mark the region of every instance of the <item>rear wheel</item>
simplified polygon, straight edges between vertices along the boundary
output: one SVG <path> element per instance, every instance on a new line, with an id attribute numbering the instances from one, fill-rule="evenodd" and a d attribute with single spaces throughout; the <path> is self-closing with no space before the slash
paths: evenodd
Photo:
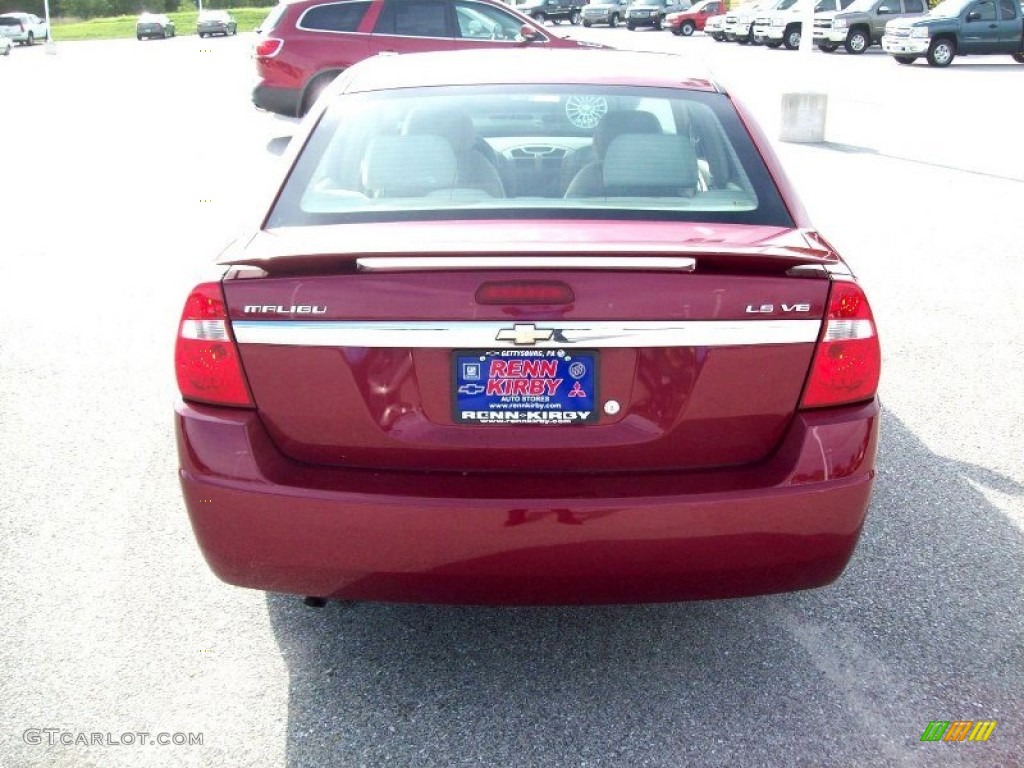
<path id="1" fill-rule="evenodd" d="M 34 45 L 34 33 L 30 32 L 29 31 L 25 45 L 30 46 Z"/>
<path id="2" fill-rule="evenodd" d="M 693 22 L 689 21 L 684 21 L 680 26 L 679 30 L 681 35 L 686 36 L 691 36 L 695 30 L 695 26 Z"/>
<path id="3" fill-rule="evenodd" d="M 835 51 L 838 47 L 838 45 L 831 43 L 820 43 L 817 47 L 822 51 L 826 53 L 831 53 Z"/>
<path id="4" fill-rule="evenodd" d="M 636 25 L 632 22 L 627 22 L 627 29 L 631 31 L 635 31 L 636 27 Z"/>
<path id="5" fill-rule="evenodd" d="M 545 18 L 544 14 L 540 12 L 537 12 L 532 15 L 532 17 L 537 23 L 542 24 L 545 22 Z"/>
<path id="6" fill-rule="evenodd" d="M 143 35 L 139 34 L 137 34 L 137 39 L 138 41 L 142 41 L 144 39 Z"/>
<path id="7" fill-rule="evenodd" d="M 898 55 L 893 57 L 899 64 L 906 65 L 912 65 L 916 60 L 917 56 L 902 56 Z"/>
<path id="8" fill-rule="evenodd" d="M 617 27 L 619 20 L 619 16 L 617 13 L 613 13 L 610 18 L 609 23 L 609 28 L 613 28 Z"/>
<path id="9" fill-rule="evenodd" d="M 845 44 L 846 51 L 851 54 L 862 54 L 870 45 L 870 39 L 867 32 L 859 28 L 850 31 Z"/>
<path id="10" fill-rule="evenodd" d="M 1024 64 L 1024 53 L 1016 53 L 1012 55 L 1013 60 L 1018 63 Z"/>
<path id="11" fill-rule="evenodd" d="M 320 94 L 340 73 L 326 73 L 318 76 L 312 80 L 307 89 L 302 100 L 300 116 L 305 115 L 311 108 L 316 101 Z"/>
<path id="12" fill-rule="evenodd" d="M 786 30 L 784 34 L 783 43 L 788 50 L 795 50 L 800 47 L 801 39 L 801 28 L 793 26 Z"/>
<path id="13" fill-rule="evenodd" d="M 927 58 L 929 65 L 937 67 L 946 67 L 952 62 L 956 54 L 955 45 L 952 40 L 945 38 L 940 38 L 933 41 L 927 53 Z"/>
<path id="14" fill-rule="evenodd" d="M 662 30 L 663 26 L 662 21 L 663 20 L 659 19 L 654 23 L 654 29 L 658 30 Z"/>
<path id="15" fill-rule="evenodd" d="M 590 28 L 592 26 L 592 22 L 588 20 L 584 20 L 582 25 L 586 28 Z"/>
<path id="16" fill-rule="evenodd" d="M 570 15 L 570 23 L 574 25 L 578 25 L 582 19 L 581 13 L 578 9 L 574 9 Z"/>

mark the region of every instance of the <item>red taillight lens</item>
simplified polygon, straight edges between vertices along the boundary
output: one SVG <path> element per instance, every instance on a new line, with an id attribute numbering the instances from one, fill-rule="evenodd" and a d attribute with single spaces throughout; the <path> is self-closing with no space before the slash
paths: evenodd
<path id="1" fill-rule="evenodd" d="M 856 283 L 834 282 L 831 288 L 829 306 L 824 329 L 813 359 L 810 376 L 801 403 L 804 408 L 836 406 L 870 399 L 876 392 L 880 374 L 880 348 L 872 313 L 864 293 Z"/>
<path id="2" fill-rule="evenodd" d="M 218 405 L 251 406 L 252 402 L 245 380 L 238 351 L 231 336 L 230 327 L 221 289 L 219 283 L 203 283 L 194 288 L 185 303 L 175 349 L 175 363 L 178 386 L 183 398 Z"/>
<path id="3" fill-rule="evenodd" d="M 255 55 L 259 57 L 273 57 L 279 52 L 283 44 L 283 40 L 274 38 L 266 38 L 258 43 L 255 48 Z"/>
<path id="4" fill-rule="evenodd" d="M 566 304 L 574 301 L 574 294 L 568 285 L 559 281 L 496 281 L 482 284 L 476 292 L 476 301 L 481 304 Z"/>

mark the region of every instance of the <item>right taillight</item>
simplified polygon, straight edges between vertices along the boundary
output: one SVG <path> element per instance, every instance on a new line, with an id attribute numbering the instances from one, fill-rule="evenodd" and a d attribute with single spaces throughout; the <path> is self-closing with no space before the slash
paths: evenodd
<path id="1" fill-rule="evenodd" d="M 252 401 L 244 376 L 239 354 L 231 335 L 228 317 L 220 285 L 216 283 L 203 283 L 194 288 L 187 299 L 182 315 L 175 350 L 175 363 L 178 386 L 183 399 L 219 405 L 252 406 Z"/>
<path id="2" fill-rule="evenodd" d="M 259 57 L 267 58 L 275 56 L 280 50 L 283 45 L 283 40 L 275 38 L 265 38 L 256 45 L 255 50 L 255 55 Z"/>
<path id="3" fill-rule="evenodd" d="M 804 408 L 829 407 L 867 400 L 875 396 L 880 374 L 880 347 L 872 313 L 864 292 L 855 282 L 835 281 L 831 287 L 828 308 L 823 330 L 813 358 L 810 375 L 801 403 Z"/>

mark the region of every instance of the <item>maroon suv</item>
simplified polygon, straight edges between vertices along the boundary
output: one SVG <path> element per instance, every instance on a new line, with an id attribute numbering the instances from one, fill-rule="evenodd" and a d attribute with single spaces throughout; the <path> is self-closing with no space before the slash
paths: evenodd
<path id="1" fill-rule="evenodd" d="M 354 63 L 379 53 L 404 53 L 476 49 L 495 47 L 540 46 L 570 48 L 599 46 L 552 35 L 537 23 L 499 2 L 488 0 L 343 0 L 334 3 L 321 0 L 286 0 L 275 7 L 258 30 L 261 36 L 254 51 L 259 79 L 252 93 L 255 106 L 279 114 L 293 116 L 305 114 L 326 85 Z"/>

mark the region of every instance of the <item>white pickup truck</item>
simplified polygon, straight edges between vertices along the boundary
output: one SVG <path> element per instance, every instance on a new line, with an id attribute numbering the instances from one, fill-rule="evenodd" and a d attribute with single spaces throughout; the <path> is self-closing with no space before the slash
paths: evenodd
<path id="1" fill-rule="evenodd" d="M 8 38 L 13 42 L 18 42 L 23 45 L 32 45 L 36 42 L 49 40 L 49 26 L 44 20 L 33 14 L 18 12 L 11 13 L 0 14 L 0 34 Z"/>
<path id="2" fill-rule="evenodd" d="M 802 19 L 804 4 L 815 0 L 795 0 L 791 2 L 786 0 L 773 10 L 755 19 L 753 30 L 754 39 L 763 43 L 770 48 L 778 48 L 783 45 L 790 51 L 799 47 L 802 33 Z M 854 0 L 817 0 L 813 13 L 820 13 L 843 10 Z"/>

